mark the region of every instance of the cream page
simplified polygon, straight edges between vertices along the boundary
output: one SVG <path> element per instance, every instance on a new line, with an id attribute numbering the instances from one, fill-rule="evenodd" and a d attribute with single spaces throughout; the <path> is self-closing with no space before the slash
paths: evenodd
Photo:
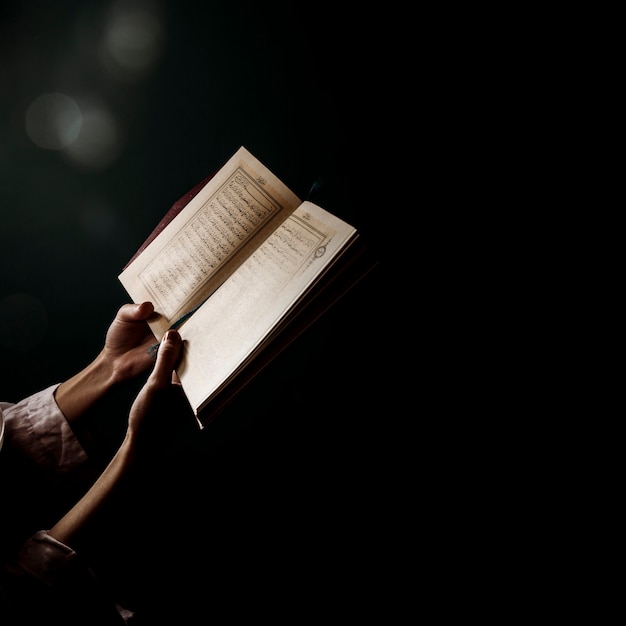
<path id="1" fill-rule="evenodd" d="M 180 329 L 185 345 L 184 359 L 177 372 L 191 405 L 197 408 L 207 401 L 231 376 L 250 355 L 286 312 L 306 290 L 345 242 L 355 233 L 355 229 L 314 204 L 305 202 L 270 235 L 264 242 Z"/>
<path id="2" fill-rule="evenodd" d="M 149 323 L 158 340 L 172 323 L 206 299 L 269 232 L 300 203 L 299 199 L 242 147 L 224 167 L 159 235 L 118 277 L 135 302 L 148 300 L 154 303 L 158 318 Z"/>

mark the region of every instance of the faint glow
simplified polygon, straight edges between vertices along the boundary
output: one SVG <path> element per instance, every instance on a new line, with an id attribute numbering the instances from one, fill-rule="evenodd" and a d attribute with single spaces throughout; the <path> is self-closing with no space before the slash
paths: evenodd
<path id="1" fill-rule="evenodd" d="M 83 121 L 81 130 L 74 142 L 65 149 L 63 153 L 76 165 L 83 168 L 93 170 L 101 170 L 106 168 L 118 158 L 122 152 L 124 143 L 124 134 L 113 114 L 102 104 L 98 102 L 86 103 L 81 103 Z"/>
<path id="2" fill-rule="evenodd" d="M 81 168 L 92 170 L 101 170 L 106 168 L 122 154 L 125 136 L 116 119 L 104 104 L 97 101 L 83 101 L 79 104 L 72 97 L 59 93 L 41 95 L 29 107 L 26 114 L 26 131 L 31 140 L 39 147 L 62 152 L 73 164 Z"/>
<path id="3" fill-rule="evenodd" d="M 30 139 L 39 147 L 50 150 L 61 150 L 72 144 L 80 133 L 83 120 L 80 109 L 75 101 L 70 97 L 61 93 L 51 93 L 42 95 L 33 101 L 26 112 L 25 121 L 26 131 Z"/>
<path id="4" fill-rule="evenodd" d="M 164 31 L 161 19 L 150 2 L 126 2 L 117 2 L 113 8 L 106 24 L 103 45 L 103 56 L 105 63 L 109 70 L 120 77 L 133 78 L 147 73 L 153 67 L 160 56 L 163 47 Z"/>
<path id="5" fill-rule="evenodd" d="M 48 317 L 44 306 L 35 296 L 25 293 L 18 293 L 6 297 L 0 300 L 0 344 L 3 348 L 15 351 L 27 351 L 37 347 L 45 337 L 48 327 Z"/>
<path id="6" fill-rule="evenodd" d="M 104 243 L 106 243 L 115 238 L 121 227 L 117 216 L 110 207 L 105 205 L 100 201 L 96 201 L 82 207 L 80 214 L 80 219 L 84 229 L 91 237 Z"/>

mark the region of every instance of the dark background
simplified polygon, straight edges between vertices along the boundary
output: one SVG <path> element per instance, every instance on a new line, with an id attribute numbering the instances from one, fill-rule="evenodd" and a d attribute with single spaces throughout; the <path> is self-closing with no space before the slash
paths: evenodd
<path id="1" fill-rule="evenodd" d="M 393 130 L 407 75 L 390 52 L 399 42 L 391 21 L 360 8 L 357 15 L 329 3 L 189 1 L 155 2 L 38 2 L 3 3 L 0 18 L 0 398 L 12 402 L 73 374 L 98 353 L 109 323 L 127 297 L 116 276 L 169 207 L 190 188 L 219 167 L 243 144 L 303 199 L 316 178 L 324 181 L 314 201 L 358 227 L 380 258 L 380 266 L 280 356 L 216 421 L 200 433 L 190 421 L 164 452 L 162 470 L 125 519 L 114 519 L 103 534 L 103 563 L 145 613 L 163 616 L 199 614 L 201 623 L 219 609 L 251 610 L 268 617 L 325 615 L 340 602 L 343 611 L 357 604 L 366 612 L 387 604 L 388 558 L 402 522 L 391 465 L 404 461 L 393 443 L 411 413 L 397 411 L 406 375 L 401 376 L 397 355 L 412 347 L 407 339 L 397 342 L 398 319 L 388 303 L 397 299 L 392 288 L 389 220 L 396 208 L 386 192 L 392 143 L 405 140 Z M 120 139 L 117 155 L 106 165 L 86 166 L 59 150 L 41 149 L 29 139 L 24 122 L 29 105 L 40 95 L 57 92 L 102 103 L 116 123 Z M 138 72 L 112 71 L 101 51 L 112 10 L 149 12 L 159 25 L 155 61 Z M 135 390 L 129 387 L 108 400 L 98 416 L 104 441 L 115 447 Z M 410 169 L 393 182 L 411 194 Z"/>

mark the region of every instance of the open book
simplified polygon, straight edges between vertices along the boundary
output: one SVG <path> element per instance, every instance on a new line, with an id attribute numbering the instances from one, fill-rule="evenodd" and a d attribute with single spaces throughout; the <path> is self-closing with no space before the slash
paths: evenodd
<path id="1" fill-rule="evenodd" d="M 177 327 L 184 341 L 183 356 L 177 370 L 183 389 L 201 428 L 214 417 L 265 365 L 377 264 L 356 228 L 309 201 L 303 202 L 245 148 L 241 147 L 206 183 L 169 211 L 119 275 L 119 279 L 134 302 L 153 301 L 156 315 L 148 322 L 158 341 L 170 327 Z"/>

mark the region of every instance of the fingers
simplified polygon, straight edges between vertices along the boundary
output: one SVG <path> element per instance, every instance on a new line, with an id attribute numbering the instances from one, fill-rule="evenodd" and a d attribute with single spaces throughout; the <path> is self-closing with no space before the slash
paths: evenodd
<path id="1" fill-rule="evenodd" d="M 171 384 L 173 371 L 180 357 L 182 348 L 182 339 L 177 330 L 168 330 L 162 338 L 158 351 L 154 368 L 151 374 L 152 382 L 156 387 L 163 388 L 167 387 Z"/>
<path id="2" fill-rule="evenodd" d="M 129 303 L 122 305 L 118 311 L 117 317 L 123 321 L 143 321 L 148 319 L 154 312 L 154 306 L 151 302 L 148 301 L 136 304 L 131 304 Z"/>

